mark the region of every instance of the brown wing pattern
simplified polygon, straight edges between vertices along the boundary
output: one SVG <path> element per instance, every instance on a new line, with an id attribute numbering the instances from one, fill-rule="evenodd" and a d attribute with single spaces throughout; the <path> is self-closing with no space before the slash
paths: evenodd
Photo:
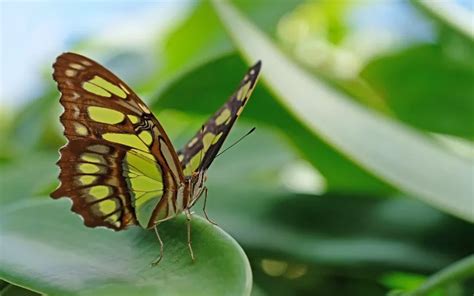
<path id="1" fill-rule="evenodd" d="M 83 217 L 85 225 L 90 227 L 103 226 L 119 230 L 137 222 L 125 180 L 122 175 L 122 166 L 121 162 L 126 152 L 121 146 L 93 139 L 77 139 L 69 141 L 61 150 L 61 158 L 58 163 L 61 171 L 59 177 L 61 185 L 51 196 L 56 199 L 67 195 L 73 202 L 72 210 Z"/>
<path id="2" fill-rule="evenodd" d="M 185 176 L 189 176 L 194 172 L 200 170 L 207 170 L 216 156 L 222 146 L 232 127 L 246 105 L 251 94 L 256 85 L 261 67 L 260 61 L 249 69 L 237 89 L 228 100 L 214 115 L 210 117 L 201 130 L 198 131 L 195 135 L 178 153 Z"/>
<path id="3" fill-rule="evenodd" d="M 159 123 L 146 106 L 130 89 L 126 84 L 99 64 L 83 56 L 71 53 L 65 53 L 59 56 L 54 66 L 54 78 L 62 95 L 60 101 L 64 108 L 64 113 L 59 117 L 64 127 L 64 133 L 69 142 L 61 150 L 61 157 L 58 163 L 61 170 L 60 176 L 61 186 L 51 195 L 55 199 L 65 195 L 73 200 L 72 209 L 83 217 L 87 226 L 104 226 L 118 230 L 137 222 L 136 205 L 140 204 L 138 192 L 147 187 L 146 180 L 136 181 L 147 174 L 155 175 L 156 182 L 163 182 L 161 196 L 168 196 L 166 200 L 162 199 L 151 215 L 156 216 L 159 209 L 166 208 L 166 201 L 175 200 L 177 188 L 184 178 L 174 149 L 168 137 Z M 141 159 L 154 165 L 143 175 L 136 170 L 127 174 L 128 166 L 124 166 L 124 158 L 139 163 Z"/>

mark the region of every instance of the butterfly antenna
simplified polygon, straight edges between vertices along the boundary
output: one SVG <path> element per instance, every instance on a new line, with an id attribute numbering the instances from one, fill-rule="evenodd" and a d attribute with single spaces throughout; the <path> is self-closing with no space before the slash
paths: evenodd
<path id="1" fill-rule="evenodd" d="M 256 127 L 253 127 L 252 129 L 248 131 L 245 135 L 242 136 L 236 141 L 228 147 L 226 148 L 222 151 L 216 155 L 216 158 L 222 154 L 236 145 L 245 138 L 255 131 Z"/>

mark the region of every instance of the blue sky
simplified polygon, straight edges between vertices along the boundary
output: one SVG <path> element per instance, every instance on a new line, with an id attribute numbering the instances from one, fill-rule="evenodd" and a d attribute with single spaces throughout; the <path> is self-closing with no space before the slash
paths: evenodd
<path id="1" fill-rule="evenodd" d="M 75 42 L 89 36 L 96 36 L 103 32 L 112 28 L 120 29 L 122 23 L 143 22 L 145 28 L 149 22 L 155 22 L 152 18 L 156 18 L 156 22 L 170 11 L 170 6 L 181 7 L 190 1 L 159 2 L 155 1 L 44 1 L 0 1 L 1 25 L 1 72 L 0 99 L 5 107 L 17 106 L 32 98 L 41 86 L 44 77 L 48 70 L 46 66 L 51 64 L 60 53 L 71 49 Z"/>

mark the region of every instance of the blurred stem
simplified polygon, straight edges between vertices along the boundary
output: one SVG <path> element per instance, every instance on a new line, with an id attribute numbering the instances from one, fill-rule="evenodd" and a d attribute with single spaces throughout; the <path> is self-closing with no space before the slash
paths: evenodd
<path id="1" fill-rule="evenodd" d="M 471 255 L 452 264 L 440 271 L 431 276 L 425 283 L 415 290 L 406 294 L 406 296 L 422 296 L 427 295 L 431 292 L 444 286 L 451 282 L 458 282 L 465 278 L 469 277 L 474 275 L 474 255 Z"/>

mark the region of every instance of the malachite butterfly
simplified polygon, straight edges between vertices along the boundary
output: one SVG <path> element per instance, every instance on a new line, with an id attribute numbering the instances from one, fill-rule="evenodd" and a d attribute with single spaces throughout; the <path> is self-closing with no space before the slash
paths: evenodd
<path id="1" fill-rule="evenodd" d="M 257 81 L 261 66 L 260 61 L 250 68 L 236 90 L 219 110 L 213 115 L 181 150 L 176 151 L 162 126 L 146 105 L 124 82 L 98 63 L 86 57 L 73 53 L 64 53 L 58 57 L 53 66 L 54 70 L 53 76 L 61 93 L 60 102 L 64 108 L 64 112 L 60 117 L 68 143 L 60 150 L 61 157 L 58 163 L 60 170 L 60 186 L 50 195 L 54 198 L 69 197 L 73 201 L 72 210 L 82 216 L 85 225 L 91 227 L 103 226 L 119 231 L 131 225 L 138 225 L 147 229 L 154 228 L 160 241 L 161 251 L 158 261 L 162 258 L 163 245 L 157 231 L 157 225 L 183 212 L 187 215 L 189 222 L 191 216 L 190 209 L 206 190 L 205 186 L 206 172 L 218 153 L 230 131 L 248 101 Z M 188 223 L 188 242 L 193 260 L 194 258 L 190 242 L 190 227 Z"/>

